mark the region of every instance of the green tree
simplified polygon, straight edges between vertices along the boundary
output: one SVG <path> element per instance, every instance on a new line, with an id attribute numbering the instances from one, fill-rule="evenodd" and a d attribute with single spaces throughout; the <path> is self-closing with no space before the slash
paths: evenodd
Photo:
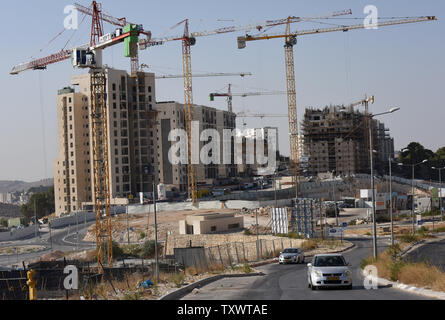
<path id="1" fill-rule="evenodd" d="M 409 149 L 400 155 L 398 161 L 406 165 L 399 169 L 403 176 L 410 179 L 412 176 L 412 168 L 409 164 L 416 164 L 421 162 L 424 160 L 429 160 L 425 164 L 421 164 L 415 167 L 415 179 L 431 180 L 430 179 L 437 181 L 439 173 L 435 170 L 430 169 L 433 167 L 445 167 L 445 147 L 439 149 L 435 152 L 425 148 L 420 143 L 416 142 L 412 142 L 404 149 Z"/>
<path id="2" fill-rule="evenodd" d="M 47 191 L 33 194 L 30 199 L 28 203 L 24 204 L 21 208 L 21 213 L 28 223 L 33 219 L 35 211 L 38 219 L 47 216 L 55 212 L 54 187 L 50 187 Z"/>

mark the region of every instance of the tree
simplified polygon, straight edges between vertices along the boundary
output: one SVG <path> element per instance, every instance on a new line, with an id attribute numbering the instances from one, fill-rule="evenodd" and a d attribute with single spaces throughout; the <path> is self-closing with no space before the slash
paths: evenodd
<path id="1" fill-rule="evenodd" d="M 24 204 L 21 208 L 21 212 L 27 222 L 33 220 L 36 211 L 37 219 L 47 216 L 55 212 L 54 189 L 54 187 L 50 187 L 47 191 L 33 194 L 30 199 L 28 203 Z"/>
<path id="2" fill-rule="evenodd" d="M 399 155 L 399 162 L 405 164 L 400 170 L 404 177 L 411 179 L 412 177 L 412 167 L 408 165 L 420 163 L 425 160 L 429 160 L 426 163 L 416 166 L 415 171 L 415 179 L 431 180 L 438 180 L 438 172 L 434 172 L 430 167 L 445 167 L 445 147 L 438 149 L 436 153 L 430 150 L 423 147 L 420 143 L 416 142 L 412 142 L 404 149 L 409 149 Z"/>

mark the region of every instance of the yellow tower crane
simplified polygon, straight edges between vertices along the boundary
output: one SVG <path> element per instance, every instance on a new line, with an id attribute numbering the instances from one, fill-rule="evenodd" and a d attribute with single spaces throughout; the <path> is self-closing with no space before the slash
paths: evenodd
<path id="1" fill-rule="evenodd" d="M 182 57 L 184 84 L 185 108 L 184 108 L 187 134 L 188 138 L 188 161 L 187 166 L 188 170 L 188 190 L 189 198 L 195 205 L 197 201 L 197 180 L 195 167 L 192 163 L 192 150 L 193 148 L 191 138 L 191 125 L 193 117 L 193 95 L 192 80 L 191 55 L 191 46 L 196 45 L 196 38 L 200 37 L 225 34 L 234 32 L 255 30 L 260 31 L 265 28 L 280 25 L 313 20 L 349 14 L 352 14 L 351 10 L 344 10 L 327 16 L 313 17 L 290 17 L 286 19 L 270 20 L 260 23 L 243 26 L 231 26 L 208 31 L 189 33 L 189 20 L 185 19 L 169 29 L 171 30 L 184 23 L 184 31 L 183 35 L 170 37 L 147 39 L 141 39 L 139 42 L 139 49 L 144 50 L 149 47 L 161 45 L 167 42 L 180 40 L 182 43 Z"/>
<path id="2" fill-rule="evenodd" d="M 143 26 L 130 23 L 124 18 L 116 18 L 104 13 L 101 4 L 94 1 L 88 8 L 78 4 L 73 5 L 79 12 L 92 17 L 90 43 L 69 50 L 63 49 L 58 53 L 14 66 L 9 74 L 16 75 L 28 70 L 41 70 L 46 69 L 48 65 L 71 59 L 74 67 L 85 69 L 89 69 L 90 79 L 90 106 L 92 149 L 93 195 L 96 223 L 95 229 L 96 237 L 97 259 L 99 271 L 103 271 L 103 266 L 106 262 L 109 266 L 113 266 L 112 237 L 111 204 L 108 135 L 108 112 L 105 100 L 106 94 L 106 78 L 105 69 L 102 63 L 102 54 L 104 49 L 121 43 L 125 43 L 125 56 L 131 58 L 132 76 L 135 76 L 138 70 L 138 39 L 141 34 L 146 35 L 147 39 L 151 39 L 151 31 L 143 31 Z M 104 35 L 103 23 L 107 22 L 118 27 L 114 32 Z"/>
<path id="3" fill-rule="evenodd" d="M 346 25 L 338 27 L 314 29 L 291 32 L 290 27 L 290 20 L 287 21 L 285 34 L 262 35 L 254 36 L 246 35 L 238 38 L 238 48 L 242 49 L 246 47 L 246 42 L 250 41 L 265 40 L 280 38 L 285 38 L 285 54 L 286 80 L 288 96 L 290 149 L 290 156 L 291 164 L 294 170 L 294 174 L 293 181 L 296 186 L 296 197 L 298 197 L 299 185 L 299 170 L 298 147 L 298 124 L 296 100 L 296 94 L 293 47 L 297 44 L 297 37 L 306 35 L 310 35 L 333 32 L 346 32 L 350 30 L 355 30 L 368 28 L 365 24 L 350 25 Z M 377 23 L 378 27 L 382 27 L 394 25 L 422 22 L 437 20 L 436 16 L 422 16 L 420 17 L 397 19 Z"/>

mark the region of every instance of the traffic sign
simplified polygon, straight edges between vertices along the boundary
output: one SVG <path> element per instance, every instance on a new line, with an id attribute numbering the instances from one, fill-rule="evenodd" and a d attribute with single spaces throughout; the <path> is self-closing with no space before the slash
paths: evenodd
<path id="1" fill-rule="evenodd" d="M 342 228 L 344 229 L 348 227 L 348 223 L 347 222 L 343 222 L 342 224 Z"/>

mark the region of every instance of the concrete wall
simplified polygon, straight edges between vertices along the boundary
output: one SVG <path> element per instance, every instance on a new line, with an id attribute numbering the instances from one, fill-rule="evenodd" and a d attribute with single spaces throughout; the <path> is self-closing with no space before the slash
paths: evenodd
<path id="1" fill-rule="evenodd" d="M 30 237 L 34 235 L 35 233 L 36 228 L 35 226 L 31 226 L 29 227 L 9 232 L 4 232 L 0 233 L 0 242 L 10 241 L 14 241 Z"/>
<path id="2" fill-rule="evenodd" d="M 257 209 L 259 208 L 275 206 L 275 200 L 267 201 L 249 201 L 231 200 L 226 202 L 216 201 L 203 201 L 198 203 L 197 206 L 193 206 L 190 202 L 174 203 L 161 203 L 157 204 L 157 212 L 170 211 L 184 211 L 221 209 L 233 209 L 240 210 L 245 208 L 248 209 Z M 129 214 L 144 214 L 148 212 L 153 212 L 153 205 L 134 205 L 129 207 Z M 278 207 L 289 207 L 292 203 L 292 199 L 284 199 L 282 200 L 278 200 L 277 203 Z"/>

